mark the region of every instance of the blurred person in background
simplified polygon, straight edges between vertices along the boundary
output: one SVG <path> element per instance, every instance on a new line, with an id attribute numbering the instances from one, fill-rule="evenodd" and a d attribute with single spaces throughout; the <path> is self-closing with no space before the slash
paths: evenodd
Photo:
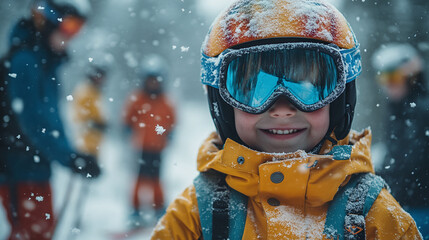
<path id="1" fill-rule="evenodd" d="M 53 210 L 52 199 L 52 192 L 50 182 L 52 161 L 57 161 L 86 178 L 97 177 L 101 171 L 93 157 L 76 153 L 66 136 L 59 108 L 61 79 L 57 72 L 59 67 L 67 60 L 67 44 L 79 31 L 86 20 L 83 5 L 84 1 L 75 2 L 63 0 L 36 0 L 31 3 L 31 17 L 19 20 L 12 30 L 9 40 L 10 48 L 2 63 L 1 98 L 1 119 L 0 154 L 2 161 L 0 172 L 0 194 L 2 203 L 6 211 L 11 228 L 9 239 L 51 239 L 54 231 L 56 221 Z"/>
<path id="2" fill-rule="evenodd" d="M 102 106 L 103 102 L 102 95 L 102 89 L 106 80 L 107 67 L 103 65 L 95 63 L 91 63 L 86 74 L 86 79 L 77 86 L 73 94 L 73 116 L 78 129 L 78 135 L 76 143 L 77 147 L 81 152 L 97 157 L 106 127 L 106 121 Z"/>
<path id="3" fill-rule="evenodd" d="M 141 81 L 141 88 L 131 94 L 126 104 L 125 113 L 125 124 L 129 127 L 132 132 L 132 138 L 133 146 L 140 152 L 139 167 L 139 171 L 135 183 L 132 199 L 133 212 L 131 222 L 131 227 L 144 227 L 154 223 L 154 217 L 150 213 L 150 209 L 155 210 L 155 218 L 160 217 L 165 211 L 163 190 L 160 181 L 160 170 L 163 150 L 165 149 L 175 122 L 175 115 L 173 106 L 164 90 L 164 85 L 166 80 L 167 68 L 165 61 L 159 55 L 148 55 L 142 62 L 141 69 L 138 73 Z"/>
<path id="4" fill-rule="evenodd" d="M 415 48 L 405 43 L 390 43 L 380 47 L 373 55 L 373 65 L 377 73 L 376 79 L 385 92 L 388 103 L 388 118 L 385 125 L 386 133 L 385 137 L 386 153 L 379 174 L 386 180 L 390 187 L 393 195 L 397 200 L 414 218 L 425 239 L 429 239 L 429 118 L 429 99 L 425 80 L 423 60 Z"/>

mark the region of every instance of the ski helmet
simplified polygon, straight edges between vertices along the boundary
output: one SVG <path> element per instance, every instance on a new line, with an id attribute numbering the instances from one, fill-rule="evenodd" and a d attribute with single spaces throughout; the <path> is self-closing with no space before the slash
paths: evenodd
<path id="1" fill-rule="evenodd" d="M 156 79 L 157 83 L 157 87 L 150 92 L 156 94 L 162 93 L 164 90 L 164 81 L 166 81 L 168 77 L 167 75 L 168 73 L 167 69 L 168 67 L 166 60 L 158 54 L 146 54 L 141 61 L 140 66 L 137 73 L 139 77 L 142 81 L 142 88 L 146 88 L 147 81 L 153 81 Z M 149 89 L 144 89 L 147 90 Z"/>
<path id="2" fill-rule="evenodd" d="M 35 0 L 32 4 L 32 9 L 38 13 L 44 16 L 51 26 L 55 28 L 59 28 L 67 35 L 72 36 L 78 32 L 84 23 L 86 19 L 89 14 L 91 8 L 88 0 Z"/>
<path id="3" fill-rule="evenodd" d="M 372 58 L 372 64 L 375 70 L 379 72 L 378 75 L 378 79 L 381 84 L 385 84 L 389 81 L 400 81 L 400 77 L 405 80 L 409 80 L 416 77 L 423 69 L 423 61 L 414 47 L 407 43 L 390 43 L 380 47 L 380 48 L 376 50 Z"/>
<path id="4" fill-rule="evenodd" d="M 213 121 L 220 136 L 224 142 L 228 137 L 237 142 L 243 143 L 236 131 L 235 127 L 233 107 L 239 107 L 252 113 L 252 108 L 246 108 L 242 102 L 226 97 L 231 95 L 224 83 L 222 89 L 222 80 L 227 78 L 221 70 L 226 71 L 221 58 L 234 49 L 246 49 L 245 52 L 259 51 L 266 46 L 271 46 L 280 50 L 296 48 L 288 45 L 282 46 L 281 44 L 293 43 L 300 48 L 309 49 L 313 46 L 325 50 L 329 56 L 331 50 L 323 48 L 336 48 L 346 53 L 340 53 L 341 57 L 336 57 L 338 66 L 337 71 L 341 78 L 348 79 L 343 81 L 343 87 L 336 88 L 334 93 L 322 101 L 323 105 L 312 104 L 308 109 L 303 103 L 295 105 L 302 111 L 313 111 L 325 105 L 330 103 L 330 125 L 327 135 L 334 132 L 337 139 L 344 139 L 350 130 L 352 122 L 356 100 L 355 77 L 360 74 L 361 68 L 359 46 L 352 30 L 345 18 L 334 6 L 322 0 L 239 0 L 234 3 L 217 17 L 211 27 L 202 46 L 202 67 L 201 77 L 202 81 L 207 87 L 209 106 Z M 297 99 L 290 90 L 273 90 L 271 102 L 261 106 L 261 110 L 267 110 L 279 96 L 286 96 L 290 100 Z M 318 54 L 319 49 L 312 49 L 314 54 Z M 282 47 L 276 47 L 279 43 Z"/>

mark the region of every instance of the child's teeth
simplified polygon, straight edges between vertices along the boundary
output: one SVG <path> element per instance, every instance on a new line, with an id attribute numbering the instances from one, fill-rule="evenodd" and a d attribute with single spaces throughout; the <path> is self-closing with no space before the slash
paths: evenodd
<path id="1" fill-rule="evenodd" d="M 271 129 L 268 131 L 274 134 L 284 135 L 294 133 L 298 131 L 296 129 L 286 130 L 281 130 Z"/>

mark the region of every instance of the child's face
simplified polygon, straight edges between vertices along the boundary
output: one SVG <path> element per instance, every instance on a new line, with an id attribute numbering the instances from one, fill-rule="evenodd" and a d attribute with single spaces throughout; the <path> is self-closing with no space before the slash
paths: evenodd
<path id="1" fill-rule="evenodd" d="M 281 97 L 274 103 L 272 107 L 265 112 L 260 114 L 250 114 L 234 108 L 235 122 L 236 129 L 239 136 L 247 145 L 256 150 L 266 152 L 274 152 L 278 153 L 287 152 L 293 152 L 299 150 L 304 150 L 309 151 L 319 143 L 328 131 L 329 123 L 329 105 L 312 112 L 303 112 L 297 109 L 285 98 Z"/>

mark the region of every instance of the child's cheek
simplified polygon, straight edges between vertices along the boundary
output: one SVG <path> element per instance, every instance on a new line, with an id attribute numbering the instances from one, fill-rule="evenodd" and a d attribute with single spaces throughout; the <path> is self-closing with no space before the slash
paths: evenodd
<path id="1" fill-rule="evenodd" d="M 313 112 L 311 112 L 305 113 L 307 121 L 309 122 L 313 130 L 322 132 L 324 134 L 326 133 L 329 127 L 329 120 L 330 122 L 329 115 L 329 105 L 326 106 Z"/>
<path id="2" fill-rule="evenodd" d="M 255 125 L 255 121 L 256 119 L 254 114 L 247 113 L 237 109 L 234 109 L 235 120 L 235 124 L 237 129 L 239 128 L 246 129 L 250 130 Z"/>
<path id="3" fill-rule="evenodd" d="M 246 141 L 251 141 L 252 138 L 255 138 L 256 124 L 258 122 L 259 116 L 254 114 L 247 113 L 237 109 L 234 109 L 235 122 L 235 126 L 238 134 L 241 139 L 248 144 L 250 144 Z"/>

